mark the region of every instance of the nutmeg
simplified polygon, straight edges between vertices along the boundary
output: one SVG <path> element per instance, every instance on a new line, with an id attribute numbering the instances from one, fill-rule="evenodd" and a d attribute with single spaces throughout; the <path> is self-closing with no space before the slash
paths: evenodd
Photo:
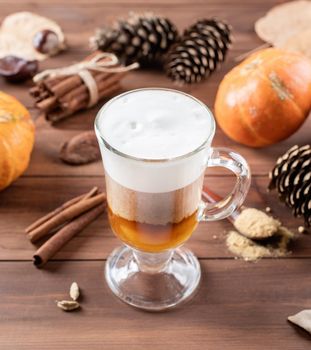
<path id="1" fill-rule="evenodd" d="M 95 133 L 92 131 L 87 131 L 79 134 L 73 137 L 64 143 L 61 148 L 59 154 L 60 159 L 64 162 L 71 165 L 79 165 L 91 163 L 96 161 L 100 159 L 100 152 L 97 141 Z"/>
<path id="2" fill-rule="evenodd" d="M 36 33 L 33 38 L 33 45 L 35 49 L 39 52 L 50 56 L 54 55 L 61 50 L 61 44 L 58 36 L 54 31 L 47 29 L 46 29 Z"/>
<path id="3" fill-rule="evenodd" d="M 35 75 L 38 70 L 38 61 L 34 60 L 28 61 L 22 58 L 14 56 L 6 56 L 0 59 L 0 76 L 2 76 L 9 81 L 13 83 L 19 83 L 31 78 Z"/>

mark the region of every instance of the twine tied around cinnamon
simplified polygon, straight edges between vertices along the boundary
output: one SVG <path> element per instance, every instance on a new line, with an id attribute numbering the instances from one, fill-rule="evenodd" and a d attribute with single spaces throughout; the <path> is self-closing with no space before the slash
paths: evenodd
<path id="1" fill-rule="evenodd" d="M 71 75 L 78 74 L 86 86 L 89 92 L 90 97 L 89 100 L 88 107 L 92 107 L 98 102 L 99 98 L 98 88 L 95 80 L 90 71 L 91 70 L 102 72 L 115 73 L 120 73 L 135 69 L 139 67 L 139 63 L 134 63 L 130 65 L 126 66 L 116 66 L 119 62 L 117 56 L 111 53 L 97 53 L 94 57 L 87 61 L 80 62 L 66 67 L 53 69 L 48 69 L 41 72 L 37 74 L 33 77 L 33 81 L 36 83 L 43 80 L 47 78 L 52 78 L 62 76 L 67 76 Z M 103 60 L 104 58 L 108 58 L 108 60 Z"/>

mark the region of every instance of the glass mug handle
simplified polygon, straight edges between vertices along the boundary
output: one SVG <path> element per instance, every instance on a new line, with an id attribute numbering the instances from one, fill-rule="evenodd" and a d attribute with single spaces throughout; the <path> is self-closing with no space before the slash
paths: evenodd
<path id="1" fill-rule="evenodd" d="M 199 208 L 198 217 L 198 221 L 214 221 L 223 219 L 229 216 L 242 205 L 248 192 L 250 184 L 250 169 L 245 159 L 237 153 L 227 148 L 212 148 L 210 156 L 207 162 L 207 167 L 223 167 L 233 172 L 236 176 L 236 183 L 231 193 L 219 201 L 212 203 L 202 201 Z"/>

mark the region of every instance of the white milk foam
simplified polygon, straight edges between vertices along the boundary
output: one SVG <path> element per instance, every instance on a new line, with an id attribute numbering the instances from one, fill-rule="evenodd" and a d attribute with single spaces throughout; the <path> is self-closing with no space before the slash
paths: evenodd
<path id="1" fill-rule="evenodd" d="M 97 134 L 101 135 L 107 143 L 115 149 L 125 154 L 133 157 L 154 160 L 173 158 L 187 154 L 195 150 L 207 140 L 214 129 L 214 121 L 204 105 L 189 96 L 171 90 L 151 89 L 142 89 L 125 94 L 109 103 L 100 111 L 97 124 Z M 206 149 L 182 160 L 176 160 L 168 162 L 140 162 L 119 156 L 110 151 L 100 142 L 105 169 L 114 180 L 124 186 L 137 191 L 146 192 L 166 192 L 181 188 L 195 181 L 205 169 L 208 154 Z"/>

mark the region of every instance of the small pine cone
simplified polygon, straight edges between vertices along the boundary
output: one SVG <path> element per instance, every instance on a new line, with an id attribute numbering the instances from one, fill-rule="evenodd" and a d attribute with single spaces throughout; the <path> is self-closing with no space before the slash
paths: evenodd
<path id="1" fill-rule="evenodd" d="M 278 193 L 280 200 L 285 202 L 286 205 L 292 209 L 295 216 L 303 216 L 307 227 L 311 225 L 311 145 L 298 146 L 296 145 L 291 148 L 283 155 L 279 157 L 273 170 L 269 173 L 270 183 L 268 187 L 269 190 L 276 189 Z"/>
<path id="2" fill-rule="evenodd" d="M 186 83 L 191 83 L 198 82 L 212 73 L 216 69 L 220 62 L 224 61 L 227 51 L 231 42 L 231 27 L 224 22 L 213 19 L 205 19 L 197 22 L 185 31 L 180 41 L 172 47 L 168 54 L 166 65 L 166 71 L 169 77 L 176 81 Z"/>
<path id="3" fill-rule="evenodd" d="M 97 30 L 94 37 L 90 38 L 91 47 L 96 50 L 100 50 L 113 53 L 119 58 L 122 63 L 129 64 L 134 62 L 145 63 L 151 63 L 162 60 L 163 56 L 177 39 L 178 35 L 177 29 L 169 19 L 148 13 L 141 15 L 130 13 L 126 20 L 122 20 L 115 24 L 113 28 L 102 28 Z"/>

